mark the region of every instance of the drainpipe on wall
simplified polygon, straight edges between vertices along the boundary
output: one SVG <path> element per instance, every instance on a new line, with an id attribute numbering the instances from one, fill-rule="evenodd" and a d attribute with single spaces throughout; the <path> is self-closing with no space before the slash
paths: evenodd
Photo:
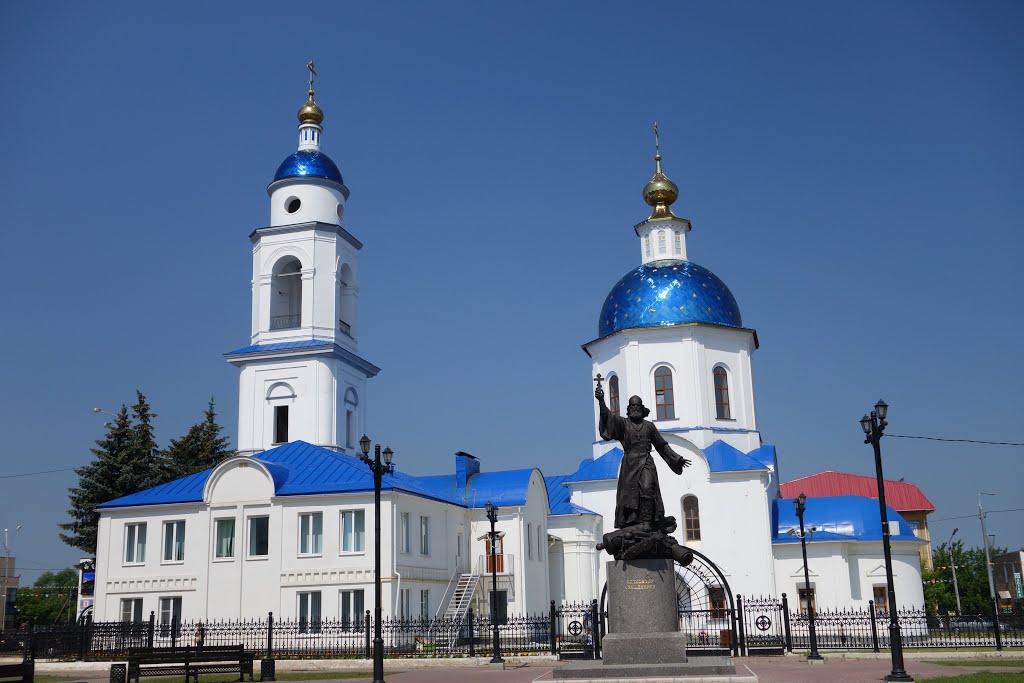
<path id="1" fill-rule="evenodd" d="M 398 531 L 397 528 L 399 515 L 393 514 L 397 508 L 396 500 L 392 499 L 392 556 L 393 572 L 397 579 L 396 585 L 392 597 L 392 604 L 391 615 L 393 619 L 397 613 L 394 607 L 400 599 L 401 574 L 397 571 L 397 559 L 399 554 L 396 550 L 397 546 L 396 540 Z"/>

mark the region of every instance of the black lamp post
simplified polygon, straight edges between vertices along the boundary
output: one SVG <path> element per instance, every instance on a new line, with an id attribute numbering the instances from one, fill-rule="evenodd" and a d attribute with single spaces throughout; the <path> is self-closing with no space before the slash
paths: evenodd
<path id="1" fill-rule="evenodd" d="M 488 501 L 486 505 L 486 516 L 490 523 L 490 548 L 492 581 L 491 604 L 491 619 L 493 631 L 493 654 L 490 664 L 503 664 L 504 660 L 501 655 L 499 639 L 499 630 L 497 614 L 497 577 L 496 546 L 498 538 L 495 528 L 498 508 Z"/>
<path id="2" fill-rule="evenodd" d="M 382 599 L 381 568 L 381 543 L 380 506 L 382 479 L 383 475 L 394 472 L 392 464 L 393 451 L 386 447 L 383 452 L 383 463 L 380 444 L 375 444 L 373 460 L 369 456 L 371 440 L 364 434 L 359 443 L 362 454 L 360 459 L 369 466 L 374 478 L 374 502 L 375 506 L 374 523 L 375 565 L 375 596 L 373 654 L 373 683 L 384 683 L 382 623 L 381 605 Z"/>
<path id="3" fill-rule="evenodd" d="M 885 677 L 885 681 L 914 681 L 913 677 L 907 673 L 904 666 L 901 633 L 897 615 L 897 605 L 895 597 L 890 542 L 890 532 L 888 524 L 880 446 L 880 441 L 887 423 L 886 418 L 888 406 L 883 400 L 879 400 L 870 415 L 866 415 L 859 421 L 866 436 L 865 443 L 872 445 L 874 451 L 879 502 L 884 558 L 887 582 L 890 641 L 892 668 L 890 674 Z"/>
<path id="4" fill-rule="evenodd" d="M 806 495 L 802 493 L 793 501 L 796 514 L 799 520 L 800 536 L 803 560 L 803 566 L 805 581 L 805 593 L 807 608 L 810 643 L 810 652 L 807 660 L 824 660 L 818 652 L 814 616 L 814 607 L 810 588 L 806 541 L 806 536 L 804 524 L 804 514 L 806 506 Z"/>

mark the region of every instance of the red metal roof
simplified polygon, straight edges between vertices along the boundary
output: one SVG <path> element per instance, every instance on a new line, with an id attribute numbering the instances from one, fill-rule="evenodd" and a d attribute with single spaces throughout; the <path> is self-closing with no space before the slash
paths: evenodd
<path id="1" fill-rule="evenodd" d="M 874 477 L 831 471 L 825 471 L 780 484 L 781 495 L 785 498 L 796 498 L 802 492 L 809 497 L 848 495 L 857 495 L 877 499 L 877 481 Z M 915 484 L 901 481 L 885 480 L 884 484 L 887 505 L 897 511 L 934 511 L 935 507 Z"/>

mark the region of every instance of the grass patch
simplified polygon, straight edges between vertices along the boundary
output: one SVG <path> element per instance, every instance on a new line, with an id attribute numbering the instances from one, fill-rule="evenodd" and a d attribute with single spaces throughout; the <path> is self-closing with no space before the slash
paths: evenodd
<path id="1" fill-rule="evenodd" d="M 980 672 L 978 673 L 968 674 L 951 677 L 931 678 L 917 678 L 918 683 L 1024 683 L 1024 673 L 995 672 Z"/>
<path id="2" fill-rule="evenodd" d="M 997 667 L 1009 667 L 1024 668 L 1024 659 L 1010 659 L 990 658 L 988 659 L 941 660 L 925 660 L 927 663 L 945 666 L 974 666 Z"/>

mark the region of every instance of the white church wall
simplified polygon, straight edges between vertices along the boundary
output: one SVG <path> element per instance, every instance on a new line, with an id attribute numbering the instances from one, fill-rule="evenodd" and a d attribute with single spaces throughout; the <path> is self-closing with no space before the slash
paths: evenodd
<path id="1" fill-rule="evenodd" d="M 604 532 L 601 516 L 590 514 L 552 516 L 548 518 L 548 532 L 553 539 L 548 557 L 551 592 L 550 598 L 559 603 L 575 603 L 588 602 L 599 597 L 598 584 L 599 573 L 598 564 L 598 552 L 595 547 Z"/>
<path id="2" fill-rule="evenodd" d="M 275 184 L 270 194 L 271 217 L 271 226 L 278 226 L 315 221 L 331 224 L 340 225 L 344 210 L 345 199 L 341 191 L 325 182 L 320 182 L 315 178 L 303 178 L 298 181 L 290 181 Z M 293 199 L 301 200 L 296 210 L 288 211 L 294 207 Z"/>
<path id="3" fill-rule="evenodd" d="M 518 606 L 521 613 L 535 614 L 547 610 L 550 598 L 550 588 L 547 569 L 547 521 L 549 509 L 547 492 L 543 477 L 539 470 L 533 470 L 527 489 L 527 502 L 521 509 L 518 552 L 522 559 L 517 568 L 520 574 L 522 598 Z"/>

